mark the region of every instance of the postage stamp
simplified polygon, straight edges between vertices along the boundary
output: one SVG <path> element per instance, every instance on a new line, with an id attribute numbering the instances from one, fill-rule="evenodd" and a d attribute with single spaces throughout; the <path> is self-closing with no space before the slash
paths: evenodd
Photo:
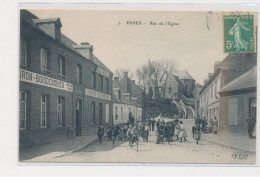
<path id="1" fill-rule="evenodd" d="M 223 15 L 224 27 L 224 50 L 226 53 L 235 52 L 255 52 L 255 38 L 254 33 L 255 35 L 254 26 L 254 16 L 253 14 L 239 15 L 235 14 L 237 15 Z"/>

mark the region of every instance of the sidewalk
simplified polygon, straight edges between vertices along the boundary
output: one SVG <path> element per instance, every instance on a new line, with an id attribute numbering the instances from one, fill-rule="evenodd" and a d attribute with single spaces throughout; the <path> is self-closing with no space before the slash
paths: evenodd
<path id="1" fill-rule="evenodd" d="M 256 139 L 249 139 L 248 135 L 246 131 L 246 130 L 237 129 L 230 127 L 228 128 L 219 130 L 217 135 L 216 133 L 215 136 L 213 133 L 203 134 L 201 135 L 201 139 L 209 141 L 225 146 L 234 148 L 239 149 L 243 151 L 255 153 L 256 151 Z M 185 122 L 184 123 L 187 128 L 187 129 L 191 130 L 193 125 L 194 125 L 194 120 L 188 120 Z"/>
<path id="2" fill-rule="evenodd" d="M 46 144 L 40 145 L 26 149 L 24 149 L 20 150 L 20 154 L 19 157 L 20 161 L 30 161 L 47 162 L 52 159 L 58 156 L 61 156 L 66 154 L 77 150 L 83 147 L 84 147 L 92 142 L 97 139 L 97 135 L 95 134 L 91 134 L 93 135 L 74 137 L 73 139 Z"/>

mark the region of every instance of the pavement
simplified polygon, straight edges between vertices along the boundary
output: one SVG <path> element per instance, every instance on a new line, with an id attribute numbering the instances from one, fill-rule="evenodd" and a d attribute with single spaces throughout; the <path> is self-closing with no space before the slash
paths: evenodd
<path id="1" fill-rule="evenodd" d="M 56 142 L 36 146 L 31 148 L 20 150 L 20 154 L 19 159 L 23 162 L 29 161 L 38 162 L 47 162 L 52 159 L 63 156 L 70 153 L 78 151 L 83 148 L 86 147 L 97 139 L 96 134 L 88 136 L 81 136 L 73 138 L 73 139 Z M 207 134 L 202 134 L 201 139 L 224 146 L 233 148 L 252 153 L 256 152 L 256 139 L 249 139 L 246 133 L 238 130 L 233 130 L 227 129 L 229 130 L 223 130 L 219 131 L 219 133 L 215 135 L 211 133 Z M 194 120 L 182 120 L 187 130 L 191 131 L 191 129 L 194 124 Z M 192 138 L 190 135 L 188 138 Z"/>
<path id="2" fill-rule="evenodd" d="M 25 149 L 20 150 L 20 155 L 19 157 L 20 161 L 32 160 L 37 162 L 38 161 L 47 161 L 56 157 L 64 155 L 68 153 L 76 151 L 86 146 L 92 142 L 97 139 L 97 134 L 92 134 L 94 135 L 84 136 L 80 136 L 67 140 L 55 142 L 47 144 L 40 145 L 33 147 Z"/>
<path id="3" fill-rule="evenodd" d="M 217 134 L 210 133 L 204 134 L 201 135 L 201 139 L 203 139 L 217 144 L 242 150 L 243 151 L 254 153 L 256 152 L 256 139 L 249 139 L 248 135 L 247 130 L 243 129 L 239 129 L 230 127 L 225 129 L 220 129 Z M 184 122 L 186 127 L 190 130 L 191 130 L 193 125 L 194 125 L 194 120 L 187 120 Z"/>

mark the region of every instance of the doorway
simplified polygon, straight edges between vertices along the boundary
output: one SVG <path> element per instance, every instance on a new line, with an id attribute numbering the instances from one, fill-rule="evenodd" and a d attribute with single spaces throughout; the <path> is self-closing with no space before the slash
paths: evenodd
<path id="1" fill-rule="evenodd" d="M 82 132 L 82 102 L 81 100 L 77 100 L 76 103 L 76 136 L 81 136 Z"/>

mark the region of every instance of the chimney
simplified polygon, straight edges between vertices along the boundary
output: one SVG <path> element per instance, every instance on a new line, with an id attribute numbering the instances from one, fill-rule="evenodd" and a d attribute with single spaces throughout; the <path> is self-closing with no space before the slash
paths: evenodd
<path id="1" fill-rule="evenodd" d="M 89 60 L 92 60 L 93 58 L 93 52 L 92 54 L 93 50 L 93 46 L 91 45 L 87 42 L 83 42 L 79 45 L 73 45 L 74 49 L 75 49 L 82 55 Z"/>
<path id="2" fill-rule="evenodd" d="M 119 77 L 114 77 L 114 81 L 118 83 L 119 83 Z"/>
<path id="3" fill-rule="evenodd" d="M 210 80 L 210 79 L 213 75 L 213 73 L 208 73 L 208 80 Z"/>
<path id="4" fill-rule="evenodd" d="M 61 29 L 62 26 L 61 22 L 59 18 L 51 18 L 47 19 L 33 19 L 33 22 L 44 32 L 58 41 L 60 41 L 61 33 L 60 29 Z"/>
<path id="5" fill-rule="evenodd" d="M 128 77 L 128 72 L 126 70 L 124 73 L 124 77 Z"/>
<path id="6" fill-rule="evenodd" d="M 221 62 L 222 61 L 216 61 L 214 65 L 214 72 L 216 72 L 216 70 L 220 68 Z"/>
<path id="7" fill-rule="evenodd" d="M 204 79 L 204 87 L 208 81 L 207 79 Z"/>

